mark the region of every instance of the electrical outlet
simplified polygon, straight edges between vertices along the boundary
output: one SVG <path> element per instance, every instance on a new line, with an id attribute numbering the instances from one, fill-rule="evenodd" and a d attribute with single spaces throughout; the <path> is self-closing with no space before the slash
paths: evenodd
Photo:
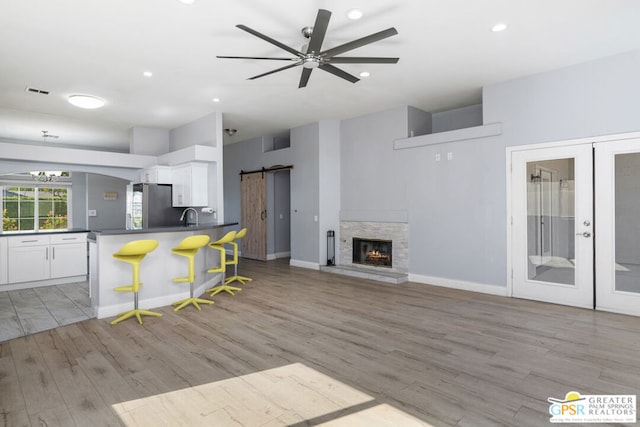
<path id="1" fill-rule="evenodd" d="M 88 210 L 88 216 L 91 217 L 96 217 L 97 215 L 97 211 L 95 210 Z"/>
<path id="2" fill-rule="evenodd" d="M 441 160 L 441 156 L 440 153 L 436 153 L 435 157 L 435 161 L 438 162 Z"/>

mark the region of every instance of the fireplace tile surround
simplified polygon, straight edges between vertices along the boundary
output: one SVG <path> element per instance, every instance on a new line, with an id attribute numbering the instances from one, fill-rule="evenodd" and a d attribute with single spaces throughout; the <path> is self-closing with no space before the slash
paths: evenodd
<path id="1" fill-rule="evenodd" d="M 404 273 L 408 273 L 408 226 L 407 222 L 384 221 L 365 221 L 341 220 L 340 225 L 339 248 L 339 263 L 343 266 L 351 266 L 374 271 L 380 271 L 380 269 L 391 272 Z M 388 240 L 393 241 L 392 253 L 393 265 L 391 268 L 387 267 L 371 266 L 359 264 L 353 264 L 352 260 L 353 254 L 353 238 Z"/>

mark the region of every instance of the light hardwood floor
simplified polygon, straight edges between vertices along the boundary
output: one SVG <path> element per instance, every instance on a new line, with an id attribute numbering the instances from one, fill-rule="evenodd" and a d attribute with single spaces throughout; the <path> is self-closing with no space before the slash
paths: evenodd
<path id="1" fill-rule="evenodd" d="M 264 262 L 242 260 L 239 272 L 255 279 L 235 296 L 217 295 L 215 304 L 199 312 L 190 307 L 177 313 L 166 307 L 162 318 L 145 318 L 141 327 L 133 319 L 111 327 L 107 319 L 86 321 L 0 343 L 0 425 L 94 426 L 105 425 L 146 425 L 139 410 L 166 411 L 166 425 L 194 425 L 207 418 L 201 425 L 410 425 L 397 416 L 425 425 L 496 426 L 548 426 L 548 397 L 563 398 L 569 390 L 587 394 L 640 394 L 640 318 L 415 284 L 393 285 L 291 267 L 282 261 Z M 309 402 L 301 390 L 317 390 Z M 264 384 L 264 376 L 275 376 L 279 380 Z M 217 411 L 222 414 L 216 424 L 210 417 Z"/>

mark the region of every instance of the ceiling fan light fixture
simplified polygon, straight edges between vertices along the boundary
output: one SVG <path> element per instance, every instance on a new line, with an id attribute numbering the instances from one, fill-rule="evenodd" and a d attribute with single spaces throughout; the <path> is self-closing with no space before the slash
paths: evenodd
<path id="1" fill-rule="evenodd" d="M 363 17 L 363 13 L 362 10 L 355 8 L 348 10 L 346 14 L 349 19 L 353 20 L 357 20 L 362 18 Z"/>
<path id="2" fill-rule="evenodd" d="M 77 94 L 69 96 L 68 102 L 77 107 L 85 109 L 95 109 L 103 107 L 105 105 L 105 101 L 103 99 L 90 95 L 83 95 Z"/>
<path id="3" fill-rule="evenodd" d="M 317 68 L 320 64 L 318 58 L 312 57 L 308 57 L 303 60 L 303 67 L 307 69 L 312 69 Z"/>

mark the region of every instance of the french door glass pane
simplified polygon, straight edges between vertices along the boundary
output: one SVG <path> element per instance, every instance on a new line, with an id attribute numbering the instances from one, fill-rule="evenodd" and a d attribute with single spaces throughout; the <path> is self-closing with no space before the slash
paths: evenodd
<path id="1" fill-rule="evenodd" d="M 569 285 L 575 285 L 575 223 L 574 219 L 575 197 L 574 158 L 527 162 L 527 234 L 528 278 L 532 280 Z"/>
<path id="2" fill-rule="evenodd" d="M 640 177 L 640 153 L 630 153 L 615 155 L 615 291 L 622 291 L 640 293 Z"/>

